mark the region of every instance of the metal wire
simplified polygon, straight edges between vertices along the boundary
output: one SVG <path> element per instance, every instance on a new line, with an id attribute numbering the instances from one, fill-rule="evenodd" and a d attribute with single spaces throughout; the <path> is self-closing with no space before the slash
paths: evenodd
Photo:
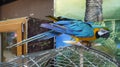
<path id="1" fill-rule="evenodd" d="M 26 67 L 79 67 L 83 65 L 83 67 L 117 67 L 119 66 L 115 63 L 118 63 L 114 60 L 113 59 L 113 58 L 102 52 L 92 48 L 90 48 L 86 50 L 86 48 L 79 46 L 69 46 L 71 47 L 66 47 L 58 49 L 53 49 L 40 52 L 30 54 L 15 58 L 14 60 L 11 60 L 6 63 L 0 63 L 0 67 L 21 67 L 19 66 Z M 82 48 L 82 54 L 84 55 L 80 56 L 80 51 Z M 82 61 L 79 59 L 83 58 L 83 61 Z"/>

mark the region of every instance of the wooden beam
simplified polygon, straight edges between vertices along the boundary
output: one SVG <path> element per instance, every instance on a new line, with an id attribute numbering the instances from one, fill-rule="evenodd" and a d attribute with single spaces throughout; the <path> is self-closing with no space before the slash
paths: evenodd
<path id="1" fill-rule="evenodd" d="M 22 32 L 23 38 L 24 39 L 28 38 L 27 37 L 27 21 L 24 25 L 23 23 L 22 26 L 24 31 Z M 22 52 L 24 55 L 27 54 L 27 44 L 24 44 L 23 47 L 23 51 Z"/>
<path id="2" fill-rule="evenodd" d="M 6 25 L 1 25 L 0 28 L 0 32 L 13 32 L 17 31 L 18 28 L 20 24 L 10 24 Z"/>
<path id="3" fill-rule="evenodd" d="M 29 18 L 27 17 L 23 17 L 21 18 L 9 19 L 1 21 L 0 22 L 0 26 L 2 23 L 2 25 L 6 24 L 19 23 L 26 23 L 23 21 L 27 21 L 25 20 Z"/>

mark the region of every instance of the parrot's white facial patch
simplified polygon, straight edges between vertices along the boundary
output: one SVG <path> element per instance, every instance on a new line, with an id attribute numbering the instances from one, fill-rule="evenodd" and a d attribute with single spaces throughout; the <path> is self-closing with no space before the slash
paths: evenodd
<path id="1" fill-rule="evenodd" d="M 101 28 L 99 32 L 98 30 L 98 35 L 101 36 L 109 32 L 109 31 L 102 29 Z"/>

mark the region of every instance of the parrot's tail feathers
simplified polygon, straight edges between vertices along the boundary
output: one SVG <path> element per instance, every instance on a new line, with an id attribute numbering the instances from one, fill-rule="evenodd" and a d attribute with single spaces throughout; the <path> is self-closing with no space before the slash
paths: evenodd
<path id="1" fill-rule="evenodd" d="M 51 33 L 47 33 L 47 36 L 45 36 L 42 38 L 38 39 L 38 41 L 45 40 L 52 38 L 59 35 L 59 33 L 53 32 Z"/>
<path id="2" fill-rule="evenodd" d="M 65 28 L 61 26 L 52 24 L 46 24 L 48 23 L 44 24 L 41 24 L 41 27 L 53 30 L 53 31 L 61 33 L 66 33 L 66 28 Z"/>
<path id="3" fill-rule="evenodd" d="M 34 36 L 27 39 L 22 40 L 22 41 L 12 45 L 11 45 L 6 48 L 11 48 L 15 46 L 19 46 L 26 43 L 36 40 L 39 40 L 37 39 L 42 40 L 48 39 L 54 37 L 55 34 L 52 34 L 53 31 L 47 31 L 49 32 L 42 33 Z"/>

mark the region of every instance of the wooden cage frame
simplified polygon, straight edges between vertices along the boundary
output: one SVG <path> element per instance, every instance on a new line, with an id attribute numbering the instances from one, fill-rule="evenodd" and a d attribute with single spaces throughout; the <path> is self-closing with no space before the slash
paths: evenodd
<path id="1" fill-rule="evenodd" d="M 27 38 L 26 33 L 27 35 L 26 30 L 27 27 L 24 26 L 27 26 L 27 21 L 28 21 L 27 17 L 21 17 L 23 18 L 9 19 L 11 20 L 0 21 L 0 33 L 3 32 L 16 32 L 17 34 L 17 42 L 19 42 L 26 38 Z M 27 47 L 25 43 L 23 46 L 17 46 L 16 49 L 17 52 L 16 53 L 17 56 L 19 56 L 23 54 L 26 54 L 27 52 Z"/>

